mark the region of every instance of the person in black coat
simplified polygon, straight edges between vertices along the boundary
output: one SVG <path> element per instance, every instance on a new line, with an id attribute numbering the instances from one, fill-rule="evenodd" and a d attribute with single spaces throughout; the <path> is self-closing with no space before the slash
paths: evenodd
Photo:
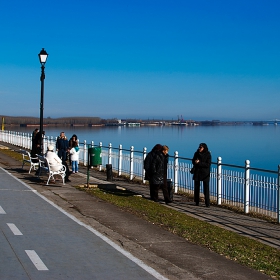
<path id="1" fill-rule="evenodd" d="M 167 175 L 168 153 L 169 149 L 168 147 L 164 145 L 160 151 L 155 152 L 155 156 L 153 158 L 151 165 L 151 169 L 150 178 L 152 185 L 151 195 L 152 199 L 153 200 L 157 202 L 158 200 L 158 190 L 161 188 L 163 192 L 164 199 L 166 204 L 172 202 L 169 196 L 167 185 Z"/>
<path id="2" fill-rule="evenodd" d="M 61 161 L 66 162 L 67 156 L 69 149 L 69 143 L 66 137 L 64 132 L 61 132 L 59 137 L 57 138 L 56 145 L 56 149 L 58 152 L 58 156 L 63 160 Z"/>
<path id="3" fill-rule="evenodd" d="M 37 157 L 38 152 L 40 155 L 40 149 L 38 151 L 38 147 L 40 148 L 40 141 L 38 144 L 38 137 L 36 137 L 36 136 L 39 131 L 39 129 L 37 128 L 33 131 L 32 136 L 32 141 L 31 156 L 33 158 Z"/>
<path id="4" fill-rule="evenodd" d="M 154 193 L 152 181 L 152 175 L 151 170 L 152 162 L 156 155 L 156 154 L 162 150 L 162 145 L 160 144 L 156 144 L 153 148 L 147 155 L 144 161 L 145 176 L 145 180 L 148 180 L 149 182 L 150 194 L 151 200 L 155 200 L 159 198 L 154 198 Z"/>
<path id="5" fill-rule="evenodd" d="M 210 175 L 211 159 L 211 155 L 206 144 L 205 143 L 201 143 L 198 149 L 194 154 L 192 161 L 194 168 L 193 180 L 195 181 L 194 188 L 194 199 L 195 203 L 198 207 L 199 203 L 200 197 L 200 183 L 202 180 L 203 184 L 205 203 L 206 207 L 210 207 L 210 200 L 209 187 Z"/>
<path id="6" fill-rule="evenodd" d="M 42 131 L 38 131 L 34 137 L 34 140 L 32 140 L 32 147 L 31 156 L 34 157 L 38 157 L 35 155 L 39 154 L 42 155 L 44 151 L 43 152 L 44 146 L 45 131 L 41 132 Z M 42 150 L 40 149 L 42 148 Z M 42 147 L 41 146 L 42 144 Z"/>

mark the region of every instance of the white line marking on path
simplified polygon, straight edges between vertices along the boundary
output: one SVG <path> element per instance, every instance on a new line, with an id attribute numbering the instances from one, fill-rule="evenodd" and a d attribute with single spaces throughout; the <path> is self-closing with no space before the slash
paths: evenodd
<path id="1" fill-rule="evenodd" d="M 34 193 L 50 204 L 57 209 L 63 213 L 71 219 L 80 225 L 86 228 L 104 241 L 125 256 L 157 279 L 160 280 L 167 280 L 169 279 L 165 277 L 159 273 L 151 267 L 147 265 L 141 260 L 135 257 L 130 253 L 122 248 L 118 245 L 102 234 L 96 230 L 82 222 L 72 215 L 67 212 L 63 209 L 45 197 L 39 193 L 30 186 L 23 182 L 19 179 L 7 171 L 0 167 L 0 170 L 3 170 L 12 177 L 19 182 L 25 186 L 29 189 L 34 191 Z"/>
<path id="2" fill-rule="evenodd" d="M 13 224 L 11 223 L 7 223 L 7 224 L 12 232 L 13 232 L 14 235 L 23 235 L 19 229 Z"/>
<path id="3" fill-rule="evenodd" d="M 0 205 L 0 214 L 6 214 L 6 213 L 2 207 Z"/>
<path id="4" fill-rule="evenodd" d="M 35 266 L 38 270 L 48 270 L 48 269 L 37 254 L 34 250 L 25 250 L 26 253 Z"/>

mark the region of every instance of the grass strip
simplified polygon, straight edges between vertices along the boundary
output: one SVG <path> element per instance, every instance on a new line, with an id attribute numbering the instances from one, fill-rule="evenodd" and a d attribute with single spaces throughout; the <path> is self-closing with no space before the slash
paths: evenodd
<path id="1" fill-rule="evenodd" d="M 277 249 L 264 244 L 260 242 L 208 223 L 194 218 L 165 206 L 137 196 L 132 191 L 115 189 L 113 190 L 103 190 L 98 188 L 90 189 L 78 188 L 103 200 L 113 204 L 135 215 L 159 226 L 175 234 L 184 238 L 191 243 L 206 247 L 210 250 L 219 254 L 227 258 L 266 274 L 276 279 L 280 279 L 280 251 Z"/>
<path id="2" fill-rule="evenodd" d="M 7 155 L 8 156 L 15 159 L 19 161 L 22 161 L 23 157 L 21 156 L 23 155 L 13 150 L 9 149 L 0 149 L 0 152 Z"/>

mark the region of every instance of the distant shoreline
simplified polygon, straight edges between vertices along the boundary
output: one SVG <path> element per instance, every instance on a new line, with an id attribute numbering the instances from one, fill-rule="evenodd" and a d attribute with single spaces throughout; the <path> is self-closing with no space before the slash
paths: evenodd
<path id="1" fill-rule="evenodd" d="M 125 123 L 117 123 L 95 124 L 66 124 L 68 123 L 60 124 L 44 124 L 43 127 L 115 127 L 124 126 L 131 127 L 152 126 L 181 126 L 185 127 L 192 126 L 190 127 L 201 126 L 246 126 L 250 125 L 255 126 L 264 126 L 273 125 L 277 126 L 279 124 L 276 122 L 269 122 L 271 123 L 259 121 L 261 122 L 219 122 L 219 123 L 207 121 L 203 122 L 204 121 L 200 122 L 193 122 L 191 123 L 183 122 L 177 123 L 179 122 L 154 123 L 137 122 L 129 123 L 131 122 Z M 5 127 L 30 127 L 37 128 L 41 125 L 37 124 L 4 124 Z"/>
<path id="2" fill-rule="evenodd" d="M 190 119 L 185 121 L 182 117 L 175 120 L 151 119 L 116 119 L 118 118 L 110 119 L 102 119 L 98 117 L 75 117 L 55 118 L 57 119 L 49 118 L 44 118 L 43 123 L 44 127 L 92 127 L 115 126 L 162 126 L 166 125 L 183 126 L 221 126 L 252 125 L 256 125 L 260 126 L 267 125 L 276 125 L 280 124 L 280 120 L 274 119 L 275 120 L 263 121 L 262 120 L 256 121 L 232 121 L 210 120 L 199 121 Z M 38 127 L 40 122 L 39 118 L 31 117 L 20 117 L 0 116 L 2 120 L 2 125 L 6 126 L 33 127 Z"/>

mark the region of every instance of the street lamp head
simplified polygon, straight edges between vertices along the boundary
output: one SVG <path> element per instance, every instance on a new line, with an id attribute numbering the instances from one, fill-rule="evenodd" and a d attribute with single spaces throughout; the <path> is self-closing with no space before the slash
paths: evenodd
<path id="1" fill-rule="evenodd" d="M 47 60 L 48 55 L 46 51 L 45 51 L 43 47 L 41 51 L 38 55 L 39 56 L 39 60 L 42 66 L 45 65 L 45 64 Z"/>

